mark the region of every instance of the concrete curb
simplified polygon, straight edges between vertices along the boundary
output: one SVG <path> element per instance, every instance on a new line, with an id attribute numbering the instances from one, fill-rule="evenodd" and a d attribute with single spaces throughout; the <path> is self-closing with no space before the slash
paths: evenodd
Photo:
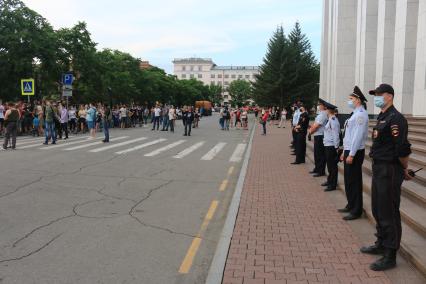
<path id="1" fill-rule="evenodd" d="M 222 283 L 223 275 L 227 257 L 234 228 L 239 208 L 240 200 L 246 174 L 251 153 L 252 142 L 257 125 L 257 120 L 254 120 L 254 124 L 251 133 L 249 142 L 245 154 L 243 163 L 237 183 L 229 208 L 223 229 L 211 264 L 206 280 L 205 284 L 218 284 Z"/>

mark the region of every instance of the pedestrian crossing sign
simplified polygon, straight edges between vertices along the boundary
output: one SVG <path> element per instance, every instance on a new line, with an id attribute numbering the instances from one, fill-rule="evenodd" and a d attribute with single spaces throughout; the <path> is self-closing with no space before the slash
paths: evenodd
<path id="1" fill-rule="evenodd" d="M 22 95 L 28 95 L 26 96 L 34 95 L 35 93 L 34 87 L 35 87 L 34 83 L 34 79 L 22 79 L 21 82 L 21 87 Z"/>

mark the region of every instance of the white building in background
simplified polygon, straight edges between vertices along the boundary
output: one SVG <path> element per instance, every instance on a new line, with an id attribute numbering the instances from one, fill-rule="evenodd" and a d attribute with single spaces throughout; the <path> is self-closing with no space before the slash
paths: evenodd
<path id="1" fill-rule="evenodd" d="M 323 0 L 323 13 L 320 84 L 320 97 L 337 105 L 342 113 L 349 113 L 350 109 L 346 105 L 348 95 L 353 89 L 354 85 L 358 85 L 368 98 L 368 109 L 370 114 L 377 114 L 380 110 L 374 107 L 372 97 L 368 95 L 368 90 L 372 89 L 381 83 L 387 83 L 393 85 L 395 92 L 395 107 L 405 115 L 426 116 L 426 0 Z"/>
<path id="2" fill-rule="evenodd" d="M 194 78 L 201 81 L 206 85 L 219 85 L 223 87 L 223 102 L 227 103 L 231 99 L 228 92 L 226 91 L 231 82 L 238 79 L 252 82 L 255 81 L 255 75 L 259 73 L 259 66 L 218 66 L 209 58 L 182 58 L 182 59 L 173 59 L 174 69 L 174 75 L 176 75 L 178 79 L 182 80 Z"/>

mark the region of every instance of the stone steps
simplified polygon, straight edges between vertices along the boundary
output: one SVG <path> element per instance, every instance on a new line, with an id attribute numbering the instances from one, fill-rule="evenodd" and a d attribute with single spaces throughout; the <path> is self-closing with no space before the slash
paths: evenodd
<path id="1" fill-rule="evenodd" d="M 423 181 L 418 179 L 410 181 L 404 181 L 402 186 L 401 199 L 401 204 L 400 208 L 403 231 L 400 253 L 409 261 L 426 277 L 426 190 Z M 364 213 L 372 223 L 375 223 L 371 208 L 371 162 L 368 156 L 369 149 L 366 149 L 366 158 L 363 165 L 363 177 Z M 339 183 L 339 188 L 344 194 L 343 173 L 343 164 L 339 162 L 339 170 L 340 174 Z M 307 143 L 307 157 L 313 161 L 313 143 Z"/>

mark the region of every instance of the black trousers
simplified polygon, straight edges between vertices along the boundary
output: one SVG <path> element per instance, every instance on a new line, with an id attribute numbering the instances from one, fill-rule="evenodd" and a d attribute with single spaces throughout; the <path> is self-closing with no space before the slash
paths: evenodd
<path id="1" fill-rule="evenodd" d="M 185 135 L 189 135 L 191 134 L 192 122 L 193 121 L 186 121 L 185 124 Z"/>
<path id="2" fill-rule="evenodd" d="M 65 133 L 65 138 L 69 139 L 68 138 L 68 123 L 61 123 L 62 132 L 61 130 L 60 134 L 60 138 L 62 138 L 62 134 Z"/>
<path id="3" fill-rule="evenodd" d="M 307 133 L 303 131 L 304 132 L 297 132 L 295 144 L 296 160 L 297 163 L 303 163 L 305 162 L 306 148 L 306 137 Z"/>
<path id="4" fill-rule="evenodd" d="M 344 176 L 345 190 L 348 203 L 347 207 L 352 215 L 358 216 L 362 215 L 363 205 L 363 186 L 362 169 L 362 165 L 364 160 L 365 150 L 363 149 L 357 151 L 354 158 L 352 164 L 346 164 L 346 158 L 349 154 L 349 150 L 344 150 Z"/>
<path id="5" fill-rule="evenodd" d="M 402 166 L 397 162 L 385 162 L 373 161 L 372 172 L 373 170 L 372 185 L 372 212 L 376 221 L 377 237 L 377 241 L 376 243 L 390 249 L 399 249 L 400 245 L 402 231 L 401 227 L 400 206 L 401 186 L 404 179 L 404 172 Z"/>
<path id="6" fill-rule="evenodd" d="M 17 122 L 8 122 L 6 128 L 6 132 L 5 134 L 3 147 L 5 150 L 8 146 L 8 143 L 11 137 L 11 145 L 12 149 L 15 149 L 16 145 L 17 129 Z"/>
<path id="7" fill-rule="evenodd" d="M 337 149 L 333 146 L 325 146 L 325 151 L 326 161 L 328 173 L 327 181 L 329 190 L 330 189 L 336 189 L 337 187 L 338 175 L 338 158 Z"/>
<path id="8" fill-rule="evenodd" d="M 297 133 L 293 128 L 292 133 L 292 139 L 293 137 L 292 144 L 292 148 L 295 148 L 297 136 Z"/>
<path id="9" fill-rule="evenodd" d="M 324 135 L 318 135 L 314 137 L 314 157 L 315 167 L 313 171 L 319 174 L 325 174 L 326 160 L 325 148 L 323 142 Z"/>

